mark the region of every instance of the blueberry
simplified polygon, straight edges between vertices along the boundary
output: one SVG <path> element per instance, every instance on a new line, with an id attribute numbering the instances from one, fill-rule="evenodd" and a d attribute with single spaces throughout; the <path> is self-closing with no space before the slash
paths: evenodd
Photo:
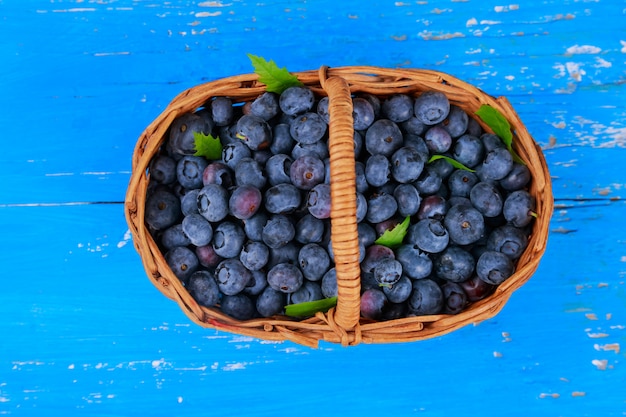
<path id="1" fill-rule="evenodd" d="M 259 270 L 265 266 L 269 261 L 270 252 L 268 247 L 264 243 L 256 241 L 248 241 L 243 246 L 239 255 L 239 258 L 241 262 L 248 270 L 253 271 Z"/>
<path id="2" fill-rule="evenodd" d="M 324 164 L 321 159 L 311 156 L 305 155 L 294 160 L 290 167 L 290 176 L 292 184 L 303 190 L 311 190 L 316 185 L 324 182 L 325 170 Z"/>
<path id="3" fill-rule="evenodd" d="M 479 180 L 475 173 L 460 169 L 456 169 L 448 178 L 448 188 L 451 196 L 469 197 L 471 189 L 479 182 Z"/>
<path id="4" fill-rule="evenodd" d="M 166 262 L 176 277 L 178 277 L 182 283 L 186 283 L 191 275 L 198 269 L 199 265 L 198 259 L 193 251 L 185 247 L 175 247 L 167 252 L 164 256 Z"/>
<path id="5" fill-rule="evenodd" d="M 210 106 L 211 116 L 216 126 L 228 126 L 233 122 L 234 118 L 234 113 L 233 104 L 231 99 L 226 97 L 216 97 L 210 102 Z"/>
<path id="6" fill-rule="evenodd" d="M 301 203 L 301 194 L 300 190 L 290 183 L 281 183 L 267 189 L 264 194 L 265 208 L 269 213 L 276 214 L 286 214 L 291 213 L 300 207 Z"/>
<path id="7" fill-rule="evenodd" d="M 458 138 L 466 132 L 468 125 L 469 119 L 468 115 L 464 110 L 457 106 L 451 104 L 450 109 L 448 116 L 445 120 L 441 122 L 440 126 L 444 128 L 448 132 L 452 138 Z"/>
<path id="8" fill-rule="evenodd" d="M 361 270 L 366 273 L 373 273 L 376 266 L 377 266 L 383 261 L 389 259 L 395 259 L 395 254 L 392 249 L 386 246 L 381 245 L 377 244 L 374 244 L 368 247 L 367 247 L 363 261 L 361 263 Z"/>
<path id="9" fill-rule="evenodd" d="M 279 105 L 281 110 L 288 115 L 295 115 L 304 113 L 309 111 L 313 108 L 314 100 L 314 93 L 308 88 L 306 87 L 292 86 L 283 91 L 279 98 Z"/>
<path id="10" fill-rule="evenodd" d="M 325 224 L 323 220 L 317 218 L 309 213 L 308 213 L 299 219 L 295 226 L 295 240 L 302 244 L 313 243 L 321 243 L 325 230 Z"/>
<path id="11" fill-rule="evenodd" d="M 372 105 L 369 101 L 364 98 L 360 97 L 355 97 L 352 99 L 353 107 L 353 124 L 354 130 L 366 130 L 374 122 L 375 118 L 374 109 Z"/>
<path id="12" fill-rule="evenodd" d="M 382 287 L 383 292 L 386 296 L 388 301 L 392 303 L 401 303 L 407 300 L 410 296 L 412 292 L 412 281 L 404 274 L 399 280 L 392 284 L 387 286 L 387 285 Z"/>
<path id="13" fill-rule="evenodd" d="M 270 269 L 278 264 L 283 263 L 297 264 L 298 256 L 301 246 L 294 241 L 291 241 L 285 245 L 277 248 L 270 248 L 270 258 L 268 263 L 264 269 Z"/>
<path id="14" fill-rule="evenodd" d="M 252 274 L 242 263 L 239 259 L 233 258 L 222 260 L 215 269 L 215 277 L 220 290 L 224 295 L 232 295 L 240 293 L 248 284 L 252 278 Z"/>
<path id="15" fill-rule="evenodd" d="M 482 181 L 479 182 L 471 189 L 469 198 L 474 207 L 485 217 L 495 217 L 502 213 L 503 203 L 502 196 L 496 187 L 490 183 Z"/>
<path id="16" fill-rule="evenodd" d="M 457 246 L 449 246 L 437 257 L 434 263 L 434 269 L 437 277 L 449 281 L 459 283 L 470 279 L 475 269 L 475 260 L 471 253 L 464 249 Z"/>
<path id="17" fill-rule="evenodd" d="M 421 279 L 429 277 L 431 275 L 433 268 L 433 262 L 426 252 L 424 252 L 415 244 L 402 244 L 396 251 L 396 259 L 401 263 L 404 274 L 413 279 Z"/>
<path id="18" fill-rule="evenodd" d="M 295 304 L 320 300 L 324 297 L 319 283 L 305 280 L 302 285 L 298 290 L 294 292 L 290 295 L 291 303 Z"/>
<path id="19" fill-rule="evenodd" d="M 199 246 L 195 248 L 195 253 L 197 257 L 200 264 L 201 265 L 207 268 L 214 268 L 224 259 L 217 254 L 211 244 L 203 246 Z"/>
<path id="20" fill-rule="evenodd" d="M 407 242 L 417 246 L 423 251 L 430 253 L 438 253 L 443 251 L 448 245 L 450 238 L 449 233 L 439 220 L 433 219 L 425 219 L 417 222 L 409 227 L 405 240 Z"/>
<path id="21" fill-rule="evenodd" d="M 434 125 L 443 121 L 447 118 L 450 111 L 450 104 L 448 99 L 445 94 L 437 91 L 425 91 L 416 98 L 414 102 L 414 112 L 416 117 L 423 123 L 427 125 Z"/>
<path id="22" fill-rule="evenodd" d="M 198 210 L 201 215 L 211 222 L 218 222 L 222 220 L 227 216 L 229 211 L 228 202 L 228 192 L 222 186 L 215 184 L 208 184 L 202 188 L 198 194 L 197 200 Z"/>
<path id="23" fill-rule="evenodd" d="M 295 228 L 290 219 L 284 215 L 277 214 L 279 215 L 273 215 L 265 224 L 262 231 L 262 239 L 265 244 L 271 248 L 279 248 L 290 242 L 295 236 Z"/>
<path id="24" fill-rule="evenodd" d="M 479 240 L 485 234 L 485 226 L 484 219 L 481 213 L 473 207 L 461 204 L 451 206 L 444 218 L 444 224 L 449 234 L 451 241 L 459 245 L 469 245 Z"/>
<path id="25" fill-rule="evenodd" d="M 362 295 L 361 294 L 360 307 L 361 315 L 366 318 L 374 320 L 377 320 L 381 318 L 383 314 L 383 310 L 388 301 L 385 295 L 382 290 L 378 289 L 369 289 L 364 291 Z"/>
<path id="26" fill-rule="evenodd" d="M 268 219 L 268 217 L 265 211 L 257 211 L 257 213 L 248 219 L 243 220 L 244 226 L 244 230 L 245 234 L 248 239 L 258 241 L 262 241 L 262 231 Z"/>
<path id="27" fill-rule="evenodd" d="M 452 145 L 453 140 L 448 131 L 439 125 L 430 128 L 426 133 L 424 137 L 425 141 L 430 153 L 437 154 L 441 154 L 445 153 L 449 150 Z"/>
<path id="28" fill-rule="evenodd" d="M 245 234 L 243 230 L 239 225 L 229 221 L 225 221 L 217 225 L 214 230 L 213 240 L 212 244 L 215 251 L 218 255 L 224 258 L 233 258 L 238 257 L 245 240 Z"/>
<path id="29" fill-rule="evenodd" d="M 412 183 L 421 195 L 429 195 L 436 194 L 442 187 L 443 180 L 438 172 L 427 167 L 422 171 L 420 176 Z"/>
<path id="30" fill-rule="evenodd" d="M 150 164 L 149 170 L 150 176 L 150 180 L 153 180 L 161 184 L 172 184 L 176 179 L 176 170 L 177 162 L 172 158 L 168 156 L 164 155 L 158 155 L 153 158 Z"/>
<path id="31" fill-rule="evenodd" d="M 365 218 L 367 214 L 368 208 L 367 200 L 365 196 L 361 193 L 356 192 L 356 219 L 357 223 L 361 223 Z"/>
<path id="32" fill-rule="evenodd" d="M 187 289 L 192 297 L 201 305 L 207 307 L 213 307 L 219 302 L 220 296 L 219 288 L 212 274 L 207 271 L 201 270 L 193 273 L 190 277 L 186 286 Z"/>
<path id="33" fill-rule="evenodd" d="M 267 283 L 266 272 L 265 270 L 257 270 L 255 271 L 251 271 L 252 277 L 245 288 L 243 289 L 243 293 L 250 296 L 256 296 L 260 294 L 268 285 Z"/>
<path id="34" fill-rule="evenodd" d="M 267 278 L 269 285 L 276 290 L 285 293 L 292 293 L 298 290 L 303 285 L 304 279 L 300 269 L 295 265 L 287 263 L 281 263 L 274 266 L 268 271 Z"/>
<path id="35" fill-rule="evenodd" d="M 424 169 L 425 164 L 426 162 L 420 152 L 416 148 L 408 146 L 400 148 L 394 152 L 390 159 L 391 165 L 392 175 L 395 180 L 400 183 L 410 183 L 418 179 Z"/>
<path id="36" fill-rule="evenodd" d="M 471 302 L 475 302 L 485 298 L 493 292 L 495 285 L 489 284 L 482 280 L 476 275 L 474 275 L 469 279 L 465 281 L 460 283 L 460 284 L 467 296 L 467 300 Z"/>
<path id="37" fill-rule="evenodd" d="M 483 160 L 485 151 L 483 142 L 478 137 L 466 134 L 458 138 L 453 145 L 451 153 L 453 158 L 455 160 L 469 168 L 474 168 Z"/>
<path id="38" fill-rule="evenodd" d="M 278 102 L 278 97 L 275 93 L 269 92 L 264 92 L 259 96 L 251 102 L 250 109 L 250 113 L 266 121 L 268 121 L 274 117 L 278 114 L 280 110 Z"/>
<path id="39" fill-rule="evenodd" d="M 421 198 L 417 189 L 412 184 L 400 184 L 393 190 L 393 195 L 397 203 L 398 208 L 397 209 L 399 215 L 403 217 L 417 215 L 421 202 Z"/>
<path id="40" fill-rule="evenodd" d="M 498 251 L 503 253 L 513 260 L 515 260 L 521 256 L 528 244 L 528 238 L 523 230 L 510 225 L 504 225 L 493 230 L 489 235 L 487 242 L 487 246 L 488 250 Z"/>
<path id="41" fill-rule="evenodd" d="M 257 188 L 251 185 L 241 185 L 243 186 L 238 186 L 233 189 L 230 195 L 229 202 L 229 214 L 240 220 L 245 220 L 250 218 L 255 215 L 260 208 L 262 203 L 262 198 L 261 191 Z"/>
<path id="42" fill-rule="evenodd" d="M 160 189 L 147 196 L 145 207 L 145 222 L 152 228 L 156 230 L 163 230 L 175 224 L 181 216 L 181 205 L 179 197 L 167 190 L 163 189 Z"/>
<path id="43" fill-rule="evenodd" d="M 420 119 L 415 116 L 413 116 L 408 119 L 400 123 L 400 127 L 403 132 L 407 135 L 411 135 L 417 137 L 419 137 L 425 133 L 429 125 L 424 124 Z"/>
<path id="44" fill-rule="evenodd" d="M 364 247 L 368 247 L 374 244 L 375 240 L 377 239 L 377 235 L 375 229 L 369 224 L 365 222 L 362 222 L 357 225 L 357 229 L 359 241 Z"/>
<path id="45" fill-rule="evenodd" d="M 236 124 L 236 136 L 240 139 L 253 151 L 269 148 L 272 138 L 272 130 L 268 123 L 263 118 L 251 114 L 240 117 Z"/>
<path id="46" fill-rule="evenodd" d="M 229 143 L 224 145 L 222 149 L 222 157 L 221 161 L 232 170 L 235 170 L 238 162 L 244 158 L 252 158 L 252 152 L 250 149 L 243 141 L 239 140 L 240 141 Z"/>
<path id="47" fill-rule="evenodd" d="M 438 195 L 432 195 L 423 198 L 421 202 L 420 207 L 417 213 L 417 220 L 430 219 L 434 219 L 439 220 L 443 219 L 449 208 L 448 201 L 444 198 Z"/>
<path id="48" fill-rule="evenodd" d="M 333 267 L 326 272 L 322 278 L 321 283 L 321 290 L 324 297 L 329 298 L 337 296 L 337 282 L 336 269 Z"/>
<path id="49" fill-rule="evenodd" d="M 430 279 L 420 279 L 412 282 L 412 292 L 408 300 L 409 314 L 416 315 L 431 315 L 438 314 L 443 310 L 444 304 L 444 297 L 441 287 L 434 281 Z"/>
<path id="50" fill-rule="evenodd" d="M 228 188 L 234 183 L 233 174 L 232 170 L 228 166 L 222 162 L 218 161 L 214 161 L 209 163 L 203 172 L 203 185 L 216 184 Z"/>
<path id="51" fill-rule="evenodd" d="M 476 265 L 476 272 L 479 278 L 489 284 L 494 285 L 499 285 L 512 275 L 514 271 L 514 265 L 512 260 L 508 256 L 501 252 L 493 251 L 485 251 L 479 258 Z"/>
<path id="52" fill-rule="evenodd" d="M 184 233 L 189 239 L 192 244 L 196 246 L 204 246 L 209 244 L 213 237 L 213 229 L 211 223 L 199 214 L 191 214 L 183 218 L 182 225 L 182 229 Z"/>
<path id="53" fill-rule="evenodd" d="M 181 210 L 183 215 L 186 216 L 190 214 L 197 214 L 199 213 L 198 209 L 197 200 L 200 189 L 192 189 L 194 190 L 189 190 L 186 194 L 181 197 Z"/>
<path id="54" fill-rule="evenodd" d="M 294 160 L 304 156 L 308 156 L 316 158 L 323 161 L 325 159 L 329 157 L 329 150 L 326 141 L 319 141 L 311 144 L 296 143 L 293 147 L 291 151 L 291 156 Z"/>
<path id="55" fill-rule="evenodd" d="M 225 295 L 222 299 L 220 305 L 222 312 L 238 320 L 248 320 L 253 318 L 256 314 L 255 303 L 247 295 L 240 293 L 241 294 L 229 295 Z"/>
<path id="56" fill-rule="evenodd" d="M 367 202 L 368 208 L 366 218 L 370 223 L 379 223 L 389 219 L 397 212 L 397 203 L 393 195 L 382 193 L 375 194 L 370 197 Z"/>
<path id="57" fill-rule="evenodd" d="M 293 147 L 295 142 L 291 136 L 290 131 L 290 125 L 285 123 L 280 123 L 273 126 L 273 138 L 272 142 L 270 146 L 270 150 L 274 155 L 283 154 L 289 154 Z"/>
<path id="58" fill-rule="evenodd" d="M 369 190 L 369 184 L 368 184 L 365 172 L 366 165 L 360 161 L 355 161 L 356 184 L 356 190 L 360 193 L 364 193 Z M 328 183 L 330 181 L 325 181 Z"/>
<path id="59" fill-rule="evenodd" d="M 331 202 L 330 185 L 323 183 L 316 185 L 308 192 L 306 204 L 308 210 L 310 214 L 319 219 L 326 219 L 330 217 L 331 207 Z"/>
<path id="60" fill-rule="evenodd" d="M 326 133 L 327 125 L 323 118 L 316 113 L 311 112 L 307 112 L 295 118 L 290 125 L 290 132 L 292 137 L 299 143 L 306 145 L 311 145 L 321 140 Z"/>
<path id="61" fill-rule="evenodd" d="M 514 191 L 523 189 L 530 182 L 531 176 L 529 168 L 526 165 L 514 162 L 513 167 L 507 176 L 506 176 L 499 181 L 499 185 L 505 190 L 510 191 Z"/>
<path id="62" fill-rule="evenodd" d="M 517 190 L 508 195 L 503 205 L 503 212 L 505 219 L 515 227 L 524 227 L 531 223 L 534 218 L 535 210 L 535 200 L 533 196 L 531 196 L 529 192 L 524 190 Z"/>
<path id="63" fill-rule="evenodd" d="M 325 97 L 321 98 L 318 103 L 316 109 L 317 114 L 322 117 L 322 118 L 327 124 L 330 122 L 329 107 L 329 99 L 326 95 Z"/>
<path id="64" fill-rule="evenodd" d="M 242 158 L 237 164 L 235 171 L 235 181 L 236 185 L 251 185 L 261 190 L 267 183 L 267 179 L 259 163 L 252 158 Z"/>
<path id="65" fill-rule="evenodd" d="M 268 286 L 261 292 L 256 300 L 256 311 L 263 317 L 269 317 L 283 313 L 285 302 L 285 294 Z"/>
<path id="66" fill-rule="evenodd" d="M 391 163 L 387 157 L 381 154 L 377 154 L 369 157 L 365 163 L 364 173 L 367 183 L 374 187 L 379 187 L 385 185 L 391 177 Z"/>
<path id="67" fill-rule="evenodd" d="M 408 94 L 393 94 L 381 103 L 381 115 L 386 118 L 396 123 L 400 123 L 406 121 L 414 115 L 413 100 Z"/>
<path id="68" fill-rule="evenodd" d="M 367 151 L 372 155 L 381 154 L 388 157 L 392 155 L 395 151 L 401 147 L 403 143 L 403 136 L 401 131 L 397 124 L 390 120 L 386 119 L 379 119 L 372 124 L 367 130 L 365 136 L 365 146 Z"/>
<path id="69" fill-rule="evenodd" d="M 480 173 L 486 180 L 500 180 L 506 177 L 511 171 L 513 167 L 513 160 L 510 152 L 505 148 L 496 148 L 487 152 L 481 165 Z"/>
<path id="70" fill-rule="evenodd" d="M 293 160 L 288 154 L 275 154 L 269 158 L 265 165 L 265 171 L 266 171 L 269 184 L 273 186 L 278 184 L 291 182 L 290 175 L 290 167 Z"/>
<path id="71" fill-rule="evenodd" d="M 373 270 L 375 280 L 382 286 L 395 284 L 399 280 L 402 275 L 402 264 L 398 261 L 394 259 L 387 259 L 383 260 Z"/>
<path id="72" fill-rule="evenodd" d="M 210 134 L 213 128 L 212 124 L 206 119 L 197 114 L 191 113 L 185 113 L 175 119 L 170 127 L 169 142 L 172 151 L 180 155 L 193 155 L 196 151 L 194 133 L 201 133 L 206 135 Z"/>
<path id="73" fill-rule="evenodd" d="M 187 246 L 191 244 L 191 240 L 189 238 L 184 232 L 181 223 L 178 223 L 164 230 L 161 236 L 161 243 L 164 248 L 168 250 L 178 246 Z"/>
<path id="74" fill-rule="evenodd" d="M 330 267 L 330 257 L 326 250 L 321 246 L 315 243 L 310 243 L 303 246 L 300 250 L 298 256 L 298 264 L 303 275 L 307 279 L 311 281 L 319 281 L 328 270 Z"/>
<path id="75" fill-rule="evenodd" d="M 454 282 L 447 282 L 440 286 L 443 294 L 444 302 L 444 307 L 442 312 L 445 314 L 458 314 L 466 307 L 467 303 L 467 296 L 460 285 Z"/>

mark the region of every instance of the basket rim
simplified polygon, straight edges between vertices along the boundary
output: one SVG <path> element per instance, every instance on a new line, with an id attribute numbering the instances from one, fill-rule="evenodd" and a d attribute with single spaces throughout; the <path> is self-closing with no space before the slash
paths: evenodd
<path id="1" fill-rule="evenodd" d="M 337 77 L 346 81 L 350 92 L 373 92 L 378 95 L 387 95 L 405 91 L 415 94 L 430 88 L 444 91 L 453 105 L 476 110 L 481 103 L 492 105 L 507 117 L 515 134 L 514 148 L 535 172 L 531 186 L 538 205 L 538 219 L 534 223 L 528 246 L 517 263 L 518 267 L 513 276 L 496 288 L 493 294 L 473 304 L 457 315 L 422 316 L 376 322 L 361 318 L 355 327 L 344 329 L 335 322 L 335 308 L 302 321 L 282 316 L 242 321 L 231 318 L 214 308 L 202 307 L 196 303 L 166 264 L 155 241 L 151 237 L 144 222 L 143 210 L 149 178 L 148 162 L 165 141 L 167 129 L 179 114 L 199 108 L 212 98 L 222 95 L 244 101 L 259 95 L 266 90 L 254 73 L 229 76 L 197 85 L 179 93 L 141 134 L 134 149 L 132 160 L 132 172 L 125 198 L 125 215 L 132 234 L 135 248 L 140 255 L 148 277 L 162 293 L 179 304 L 184 313 L 194 322 L 204 327 L 271 340 L 291 340 L 304 345 L 315 346 L 322 340 L 348 345 L 363 343 L 388 343 L 421 340 L 445 334 L 472 323 L 476 323 L 493 317 L 502 309 L 514 291 L 526 283 L 538 267 L 547 245 L 549 222 L 554 208 L 551 183 L 546 161 L 541 149 L 531 136 L 508 100 L 504 97 L 495 98 L 476 87 L 449 74 L 434 70 L 387 68 L 372 66 L 357 66 L 327 67 L 323 66 L 318 69 L 292 73 L 319 96 L 323 96 L 328 78 Z M 486 132 L 493 131 L 472 114 Z M 439 323 L 434 329 L 432 323 Z"/>

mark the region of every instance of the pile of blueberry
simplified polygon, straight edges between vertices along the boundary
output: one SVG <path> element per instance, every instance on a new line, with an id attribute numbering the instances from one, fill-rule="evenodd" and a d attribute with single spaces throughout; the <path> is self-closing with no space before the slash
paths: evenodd
<path id="1" fill-rule="evenodd" d="M 337 282 L 330 232 L 330 180 L 328 140 L 328 97 L 317 97 L 308 87 L 290 87 L 280 94 L 265 92 L 253 101 L 237 103 L 227 97 L 214 97 L 198 110 L 177 117 L 161 150 L 151 161 L 145 219 L 169 266 L 200 305 L 216 308 L 239 320 L 284 314 L 285 305 L 337 296 Z M 455 314 L 488 295 L 515 271 L 517 260 L 527 246 L 536 203 L 527 190 L 531 175 L 526 165 L 517 162 L 498 136 L 484 132 L 476 120 L 438 91 L 428 91 L 413 95 L 397 94 L 384 97 L 363 93 L 353 95 L 354 141 L 358 230 L 361 272 L 361 315 L 369 319 L 386 320 L 416 315 Z M 197 132 L 219 138 L 223 147 L 220 160 L 195 156 Z M 377 238 L 409 217 L 411 222 L 404 240 L 390 247 L 377 243 Z"/>

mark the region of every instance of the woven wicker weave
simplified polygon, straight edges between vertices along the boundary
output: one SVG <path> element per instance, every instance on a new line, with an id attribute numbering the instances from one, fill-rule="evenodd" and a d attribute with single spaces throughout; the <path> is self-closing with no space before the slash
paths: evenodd
<path id="1" fill-rule="evenodd" d="M 265 91 L 265 86 L 257 81 L 257 75 L 251 74 L 229 77 L 199 85 L 180 93 L 144 131 L 137 142 L 132 159 L 132 173 L 125 201 L 125 212 L 135 247 L 141 256 L 148 277 L 163 294 L 178 303 L 185 314 L 198 325 L 268 340 L 291 340 L 299 344 L 316 347 L 320 340 L 347 345 L 417 341 L 442 335 L 469 324 L 477 323 L 494 316 L 501 310 L 513 292 L 522 286 L 536 270 L 546 247 L 549 223 L 553 209 L 553 199 L 549 174 L 542 152 L 529 134 L 506 98 L 493 98 L 475 87 L 444 73 L 426 70 L 370 67 L 323 67 L 318 70 L 293 73 L 319 96 L 328 96 L 330 117 L 329 132 L 332 207 L 331 229 L 338 283 L 338 301 L 336 307 L 310 318 L 300 321 L 286 317 L 277 317 L 238 321 L 214 309 L 200 306 L 189 294 L 167 265 L 163 256 L 144 223 L 144 209 L 149 178 L 148 164 L 164 142 L 169 127 L 176 117 L 202 107 L 211 97 L 226 96 L 236 101 L 250 101 Z M 365 92 L 383 96 L 399 93 L 415 95 L 428 90 L 444 92 L 452 104 L 459 106 L 471 115 L 483 104 L 492 105 L 507 118 L 515 132 L 514 147 L 531 171 L 532 179 L 529 191 L 536 199 L 537 214 L 527 248 L 518 262 L 515 274 L 498 287 L 493 295 L 473 304 L 457 315 L 438 315 L 413 317 L 377 322 L 360 318 L 360 269 L 358 261 L 358 246 L 355 191 L 355 164 L 353 150 L 352 93 Z M 492 131 L 479 120 L 485 131 Z"/>

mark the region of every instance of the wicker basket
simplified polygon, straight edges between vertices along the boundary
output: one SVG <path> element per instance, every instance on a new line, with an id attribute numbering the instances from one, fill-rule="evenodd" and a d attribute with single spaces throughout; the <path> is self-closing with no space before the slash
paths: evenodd
<path id="1" fill-rule="evenodd" d="M 513 292 L 522 286 L 536 270 L 546 247 L 549 223 L 553 209 L 553 199 L 549 174 L 544 156 L 506 98 L 494 98 L 475 87 L 444 73 L 428 70 L 383 68 L 359 66 L 330 68 L 293 73 L 319 96 L 328 96 L 330 101 L 329 143 L 332 175 L 331 192 L 332 199 L 331 230 L 338 284 L 338 301 L 336 306 L 328 311 L 300 321 L 287 317 L 275 317 L 238 321 L 214 309 L 203 307 L 196 302 L 166 264 L 165 259 L 144 223 L 144 209 L 149 178 L 148 164 L 164 142 L 169 127 L 176 117 L 202 107 L 211 97 L 226 96 L 236 101 L 251 101 L 266 90 L 255 74 L 240 75 L 221 79 L 193 87 L 179 94 L 168 106 L 144 131 L 137 142 L 132 159 L 132 173 L 125 201 L 125 212 L 135 247 L 140 255 L 149 278 L 164 295 L 176 301 L 191 320 L 201 326 L 267 340 L 290 340 L 303 345 L 317 347 L 320 340 L 343 344 L 408 342 L 435 337 L 492 317 L 501 310 Z M 415 94 L 427 90 L 444 92 L 452 104 L 459 106 L 471 115 L 483 104 L 491 105 L 505 115 L 515 132 L 514 147 L 531 171 L 532 179 L 529 191 L 536 199 L 537 214 L 527 248 L 518 261 L 515 273 L 486 298 L 472 304 L 458 315 L 438 315 L 411 317 L 379 322 L 360 318 L 360 275 L 356 215 L 355 184 L 355 165 L 353 149 L 352 93 L 365 92 L 381 96 L 399 93 Z M 491 130 L 478 119 L 485 131 Z"/>

